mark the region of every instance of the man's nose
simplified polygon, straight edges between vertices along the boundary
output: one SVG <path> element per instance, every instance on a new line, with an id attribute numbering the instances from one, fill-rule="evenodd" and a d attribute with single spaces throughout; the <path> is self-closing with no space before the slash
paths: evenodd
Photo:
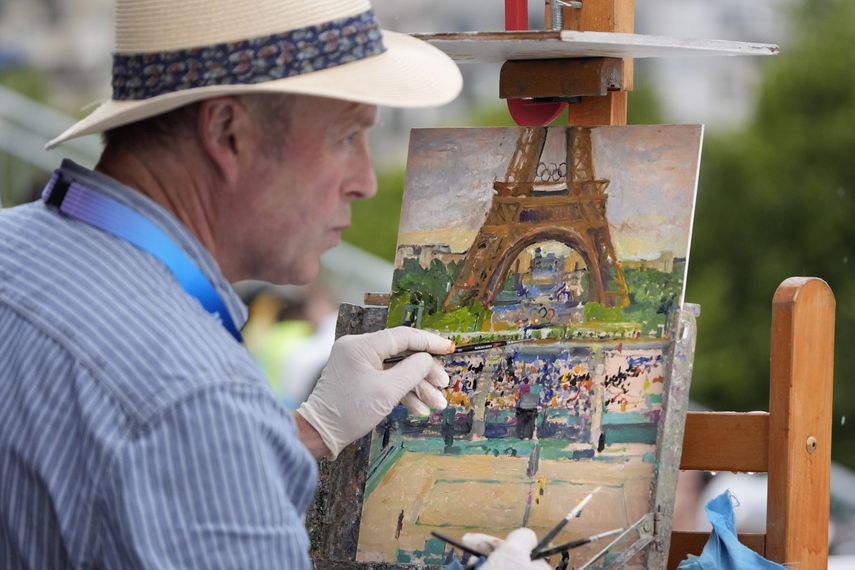
<path id="1" fill-rule="evenodd" d="M 346 194 L 352 199 L 367 199 L 373 197 L 377 192 L 377 180 L 369 150 L 366 146 L 360 155 L 358 161 L 350 178 Z"/>

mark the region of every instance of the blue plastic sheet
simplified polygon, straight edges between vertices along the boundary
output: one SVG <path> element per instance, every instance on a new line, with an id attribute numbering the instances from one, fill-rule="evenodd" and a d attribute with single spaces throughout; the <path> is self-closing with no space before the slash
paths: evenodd
<path id="1" fill-rule="evenodd" d="M 734 519 L 731 491 L 727 491 L 708 502 L 705 507 L 705 511 L 712 526 L 710 537 L 700 556 L 689 555 L 688 559 L 680 563 L 677 570 L 786 570 L 784 566 L 770 561 L 764 558 L 738 541 Z"/>

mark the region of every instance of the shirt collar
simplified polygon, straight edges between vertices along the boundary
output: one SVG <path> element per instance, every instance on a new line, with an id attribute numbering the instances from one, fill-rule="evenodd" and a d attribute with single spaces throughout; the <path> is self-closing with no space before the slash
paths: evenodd
<path id="1" fill-rule="evenodd" d="M 91 190 L 107 196 L 134 210 L 159 226 L 190 258 L 209 280 L 225 305 L 238 329 L 244 326 L 248 317 L 248 310 L 229 282 L 225 279 L 213 257 L 187 228 L 170 212 L 146 196 L 102 173 L 88 169 L 66 158 L 59 169 L 69 180 L 76 180 Z"/>

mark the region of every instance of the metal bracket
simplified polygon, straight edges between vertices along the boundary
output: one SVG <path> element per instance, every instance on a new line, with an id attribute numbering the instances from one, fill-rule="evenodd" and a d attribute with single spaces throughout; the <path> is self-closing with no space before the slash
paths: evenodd
<path id="1" fill-rule="evenodd" d="M 551 9 L 552 15 L 552 30 L 563 30 L 563 19 L 562 8 L 566 7 L 569 8 L 582 9 L 582 2 L 577 0 L 552 0 L 552 5 Z"/>
<path id="2" fill-rule="evenodd" d="M 649 512 L 641 517 L 637 522 L 632 525 L 614 539 L 578 570 L 584 570 L 591 568 L 593 564 L 610 552 L 612 548 L 623 540 L 633 532 L 637 530 L 639 537 L 635 542 L 626 549 L 620 552 L 619 556 L 613 560 L 606 566 L 605 570 L 611 570 L 623 567 L 624 565 L 653 541 L 654 533 L 654 512 Z"/>

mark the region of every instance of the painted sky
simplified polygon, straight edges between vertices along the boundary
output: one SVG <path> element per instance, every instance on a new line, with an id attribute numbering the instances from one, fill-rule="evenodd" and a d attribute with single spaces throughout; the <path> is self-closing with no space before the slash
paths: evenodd
<path id="1" fill-rule="evenodd" d="M 671 251 L 677 257 L 687 257 L 695 193 L 702 127 L 693 125 L 655 126 L 599 127 L 592 129 L 593 157 L 596 177 L 609 180 L 607 214 L 618 259 L 653 259 L 662 251 Z M 519 133 L 518 128 L 494 128 L 490 129 L 416 129 L 411 135 L 404 201 L 400 223 L 399 244 L 449 244 L 453 251 L 465 251 L 471 245 L 490 208 L 494 180 L 503 179 Z M 560 163 L 566 159 L 564 128 L 550 129 L 542 158 L 543 163 Z"/>

